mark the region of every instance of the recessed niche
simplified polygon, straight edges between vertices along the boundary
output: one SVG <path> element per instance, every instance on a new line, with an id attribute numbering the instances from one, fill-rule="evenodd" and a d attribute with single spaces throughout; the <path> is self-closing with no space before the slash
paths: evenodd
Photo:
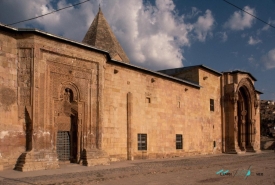
<path id="1" fill-rule="evenodd" d="M 151 103 L 151 101 L 150 97 L 146 97 L 146 103 Z"/>

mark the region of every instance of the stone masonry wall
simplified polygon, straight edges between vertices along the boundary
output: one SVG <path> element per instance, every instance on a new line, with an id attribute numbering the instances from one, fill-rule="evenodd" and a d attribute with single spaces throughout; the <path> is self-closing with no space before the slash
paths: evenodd
<path id="1" fill-rule="evenodd" d="M 206 74 L 208 77 L 207 81 L 202 81 L 203 88 L 199 89 L 186 85 L 178 83 L 149 74 L 118 66 L 111 64 L 107 64 L 105 69 L 104 104 L 103 143 L 103 149 L 109 153 L 113 160 L 127 159 L 127 116 L 130 116 L 127 112 L 127 93 L 132 93 L 132 108 L 131 113 L 132 117 L 131 124 L 131 146 L 131 159 L 142 158 L 157 158 L 188 155 L 221 152 L 221 139 L 219 138 L 221 133 L 221 124 L 219 96 L 220 95 L 219 82 L 219 77 L 202 71 L 199 74 L 201 80 Z M 147 134 L 147 151 L 142 151 L 138 150 L 137 145 L 137 133 L 143 133 Z M 176 134 L 182 134 L 183 138 L 183 149 L 176 150 Z M 210 98 L 213 98 L 215 102 L 215 112 L 210 112 Z M 216 148 L 213 147 L 214 141 L 216 142 Z"/>
<path id="2" fill-rule="evenodd" d="M 57 133 L 56 115 L 60 107 L 58 103 L 62 94 L 62 87 L 75 88 L 76 108 L 78 112 L 78 129 L 79 133 L 78 146 L 81 150 L 85 149 L 100 148 L 102 135 L 101 131 L 102 113 L 100 112 L 102 108 L 100 97 L 102 97 L 102 67 L 106 60 L 106 55 L 104 54 L 85 49 L 66 42 L 61 42 L 55 39 L 51 39 L 31 33 L 21 33 L 14 35 L 3 32 L 0 36 L 0 113 L 0 170 L 3 168 L 13 168 L 16 163 L 20 158 L 20 170 L 25 171 L 30 171 L 36 169 L 41 169 L 54 168 L 58 167 L 56 155 L 55 149 L 56 145 L 56 131 Z M 28 155 L 22 154 L 29 151 L 35 152 Z M 22 165 L 28 166 L 27 168 L 21 167 Z"/>
<path id="3" fill-rule="evenodd" d="M 222 130 L 221 117 L 221 104 L 220 99 L 221 101 L 220 77 L 203 69 L 199 69 L 198 73 L 199 75 L 199 83 L 202 87 L 199 92 L 200 92 L 200 97 L 199 101 L 201 102 L 201 109 L 199 110 L 205 110 L 199 113 L 202 117 L 201 123 L 203 132 L 203 140 L 207 143 L 205 147 L 201 147 L 205 149 L 208 145 L 209 150 L 213 149 L 214 141 L 216 146 L 214 149 L 214 153 L 220 153 L 222 150 L 221 145 L 222 147 L 222 135 L 221 128 Z M 214 99 L 214 111 L 210 111 L 210 99 Z M 194 110 L 194 111 L 198 113 L 199 112 Z"/>
<path id="4" fill-rule="evenodd" d="M 200 69 L 197 68 L 190 68 L 192 69 L 184 70 L 184 72 L 180 73 L 175 75 L 175 77 L 185 80 L 198 84 L 199 82 L 199 74 L 198 70 Z"/>
<path id="5" fill-rule="evenodd" d="M 18 58 L 17 53 L 17 42 L 14 35 L 0 30 L 0 94 L 0 161 L 3 160 L 2 163 L 4 167 L 12 167 L 15 163 L 17 159 L 21 152 L 25 151 L 25 134 L 23 124 L 18 122 L 18 108 L 17 99 L 18 93 L 17 89 L 18 85 L 18 80 L 20 80 L 17 75 Z"/>
<path id="6" fill-rule="evenodd" d="M 72 45 L 51 40 L 40 37 L 35 37 L 35 46 L 37 54 L 37 63 L 39 63 L 37 77 L 37 86 L 40 86 L 37 97 L 39 102 L 38 107 L 36 107 L 37 114 L 39 115 L 38 120 L 39 126 L 38 130 L 40 133 L 38 150 L 43 149 L 51 149 L 54 147 L 53 140 L 54 129 L 58 129 L 55 121 L 57 118 L 59 102 L 63 92 L 61 92 L 62 87 L 68 87 L 76 90 L 74 95 L 79 105 L 81 104 L 82 108 L 78 107 L 78 117 L 82 122 L 83 130 L 85 137 L 85 148 L 90 147 L 96 147 L 96 128 L 99 120 L 98 115 L 98 100 L 100 76 L 98 71 L 106 59 L 105 59 L 104 55 L 89 51 Z M 79 98 L 77 94 L 79 91 Z"/>

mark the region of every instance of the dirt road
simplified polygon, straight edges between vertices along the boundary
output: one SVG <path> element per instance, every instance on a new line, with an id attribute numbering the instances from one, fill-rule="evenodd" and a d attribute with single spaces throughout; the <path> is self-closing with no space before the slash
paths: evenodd
<path id="1" fill-rule="evenodd" d="M 78 170 L 71 172 L 65 170 L 73 166 L 72 165 L 62 166 L 60 170 L 55 172 L 59 174 L 49 174 L 55 171 L 46 170 L 42 171 L 38 176 L 31 172 L 23 173 L 18 171 L 19 176 L 8 177 L 3 174 L 5 173 L 0 172 L 0 184 L 10 185 L 13 184 L 31 185 L 36 184 L 74 184 L 83 185 L 88 184 L 117 185 L 158 185 L 185 184 L 189 185 L 198 184 L 220 184 L 224 185 L 229 184 L 244 184 L 275 185 L 275 153 L 272 151 L 264 152 L 257 154 L 247 154 L 239 155 L 227 154 L 190 157 L 186 158 L 179 158 L 155 160 L 126 161 L 122 162 L 113 162 L 110 166 L 100 167 L 87 167 L 77 166 Z M 29 177 L 20 177 L 20 173 L 27 176 Z"/>

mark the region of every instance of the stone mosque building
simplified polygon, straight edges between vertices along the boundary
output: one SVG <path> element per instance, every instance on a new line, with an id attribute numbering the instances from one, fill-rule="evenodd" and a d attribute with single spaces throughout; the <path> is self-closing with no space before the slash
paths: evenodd
<path id="1" fill-rule="evenodd" d="M 23 171 L 28 171 L 59 168 L 60 164 L 65 162 L 88 166 L 108 164 L 112 161 L 160 158 L 221 153 L 231 153 L 260 152 L 260 144 L 259 93 L 254 86 L 255 78 L 248 72 L 240 71 L 218 72 L 208 67 L 201 65 L 164 70 L 156 72 L 133 65 L 121 47 L 100 9 L 81 43 L 73 41 L 41 31 L 34 29 L 21 29 L 0 25 L 0 157 L 0 170 L 11 169 Z"/>

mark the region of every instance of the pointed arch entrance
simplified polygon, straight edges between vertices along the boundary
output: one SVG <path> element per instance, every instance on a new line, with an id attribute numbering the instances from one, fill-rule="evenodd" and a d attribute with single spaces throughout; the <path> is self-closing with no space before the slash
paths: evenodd
<path id="1" fill-rule="evenodd" d="M 59 100 L 55 100 L 55 132 L 54 130 L 55 136 L 55 147 L 59 161 L 67 162 L 76 163 L 80 162 L 80 158 L 81 158 L 80 154 L 83 149 L 82 135 L 83 131 L 82 132 L 81 114 L 78 107 L 82 107 L 83 102 L 79 102 L 79 94 L 78 90 L 74 84 L 70 83 L 64 83 L 61 88 L 59 92 Z"/>
<path id="2" fill-rule="evenodd" d="M 251 133 L 249 127 L 251 126 L 247 123 L 249 123 L 249 117 L 250 113 L 249 108 L 249 97 L 247 91 L 245 87 L 241 87 L 238 92 L 238 96 L 239 98 L 237 103 L 238 123 L 238 134 L 237 132 L 238 138 L 238 147 L 239 147 L 241 151 L 245 151 L 248 145 L 249 146 L 251 142 Z"/>
<path id="3" fill-rule="evenodd" d="M 236 95 L 237 93 L 237 98 L 235 114 L 235 118 L 237 118 L 235 122 L 235 145 L 236 151 L 247 152 L 254 152 L 254 147 L 253 149 L 255 137 L 255 112 L 254 108 L 255 90 L 253 85 L 249 79 L 242 79 L 238 85 Z"/>

